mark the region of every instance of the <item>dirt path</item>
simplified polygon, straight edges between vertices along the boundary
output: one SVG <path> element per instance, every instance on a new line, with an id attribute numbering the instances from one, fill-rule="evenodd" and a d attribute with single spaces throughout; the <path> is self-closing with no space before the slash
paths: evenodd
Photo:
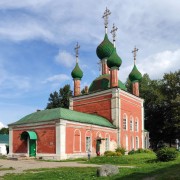
<path id="1" fill-rule="evenodd" d="M 3 176 L 8 173 L 23 173 L 24 170 L 32 169 L 45 168 L 50 168 L 67 167 L 99 167 L 102 165 L 90 164 L 84 164 L 76 162 L 49 162 L 45 161 L 29 160 L 2 160 L 1 158 L 0 163 L 0 168 L 9 168 L 11 167 L 15 169 L 13 170 L 4 170 L 0 171 L 0 176 Z M 128 168 L 134 168 L 131 166 L 122 166 Z"/>
<path id="2" fill-rule="evenodd" d="M 77 162 L 48 162 L 44 161 L 30 160 L 0 160 L 0 167 L 3 168 L 9 168 L 11 167 L 15 169 L 13 170 L 8 170 L 0 171 L 0 176 L 2 176 L 6 174 L 7 173 L 21 173 L 25 170 L 32 169 L 45 168 L 49 168 L 66 167 L 98 167 L 101 165 L 87 164 L 81 164 Z"/>

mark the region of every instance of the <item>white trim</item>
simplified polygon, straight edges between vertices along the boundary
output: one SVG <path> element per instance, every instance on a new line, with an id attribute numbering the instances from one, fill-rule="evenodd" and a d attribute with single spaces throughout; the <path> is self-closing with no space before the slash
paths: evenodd
<path id="1" fill-rule="evenodd" d="M 13 152 L 13 131 L 11 127 L 9 127 L 9 156 L 12 156 Z"/>
<path id="2" fill-rule="evenodd" d="M 73 144 L 73 152 L 81 152 L 81 145 L 82 147 L 81 140 L 81 131 L 79 129 L 75 129 L 74 131 Z M 79 131 L 80 137 L 79 135 L 80 140 L 79 138 L 80 142 L 79 140 L 80 145 L 79 143 L 80 150 L 79 151 L 75 151 L 75 143 L 76 145 L 75 139 L 75 135 L 76 131 Z"/>
<path id="3" fill-rule="evenodd" d="M 142 115 L 141 114 L 142 118 L 141 116 L 142 126 L 142 148 L 145 148 L 144 143 L 144 108 L 143 103 L 142 101 L 141 107 L 141 111 Z"/>
<path id="4" fill-rule="evenodd" d="M 84 98 L 87 99 L 93 97 L 97 95 L 98 97 L 98 95 L 102 95 L 102 96 L 107 94 L 107 96 L 109 92 L 112 92 L 112 89 L 107 89 L 109 90 L 105 90 L 98 92 L 93 92 L 92 94 L 88 94 L 76 97 L 72 97 L 72 99 L 76 101 L 81 100 Z"/>
<path id="5" fill-rule="evenodd" d="M 125 96 L 133 99 L 133 100 L 137 100 L 139 102 L 144 102 L 144 99 L 141 98 L 129 93 L 129 92 L 124 91 L 120 89 L 118 90 L 120 90 L 120 94 L 125 95 Z"/>
<path id="6" fill-rule="evenodd" d="M 125 146 L 127 152 L 129 147 L 128 140 L 128 135 L 125 136 L 126 140 L 125 138 L 126 142 L 126 145 Z"/>
<path id="7" fill-rule="evenodd" d="M 60 159 L 64 159 L 68 158 L 66 156 L 66 123 L 65 123 L 62 121 L 58 122 L 60 123 L 56 123 L 56 154 L 59 158 Z"/>
<path id="8" fill-rule="evenodd" d="M 21 124 L 17 125 L 9 125 L 9 128 L 12 128 L 14 130 L 19 130 L 26 129 L 26 127 L 34 128 L 38 129 L 36 128 L 40 128 L 36 126 L 40 126 L 45 125 L 42 127 L 55 127 L 55 123 L 58 122 L 59 122 L 60 119 L 56 119 L 58 120 L 53 120 L 46 122 L 48 121 L 43 121 L 36 123 Z"/>

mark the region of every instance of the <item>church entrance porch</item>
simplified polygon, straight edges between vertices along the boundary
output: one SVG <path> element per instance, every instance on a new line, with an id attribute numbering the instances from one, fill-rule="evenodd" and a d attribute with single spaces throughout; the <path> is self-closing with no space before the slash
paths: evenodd
<path id="1" fill-rule="evenodd" d="M 33 131 L 25 131 L 23 132 L 22 132 L 21 136 L 21 140 L 23 140 L 27 142 L 26 145 L 27 143 L 27 152 L 28 150 L 27 154 L 30 156 L 28 157 L 35 157 L 36 155 L 36 144 L 37 136 L 35 132 Z"/>

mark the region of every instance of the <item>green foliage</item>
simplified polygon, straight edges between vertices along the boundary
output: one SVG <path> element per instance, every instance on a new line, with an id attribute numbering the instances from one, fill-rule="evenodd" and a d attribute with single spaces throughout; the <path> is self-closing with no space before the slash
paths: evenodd
<path id="1" fill-rule="evenodd" d="M 171 148 L 165 147 L 166 148 L 162 148 L 157 151 L 156 154 L 158 160 L 161 161 L 165 162 L 166 161 L 170 161 L 174 160 L 178 157 L 178 153 L 175 148 Z"/>
<path id="2" fill-rule="evenodd" d="M 62 88 L 60 88 L 59 92 L 55 91 L 55 92 L 50 94 L 50 96 L 48 100 L 49 100 L 49 104 L 48 102 L 46 109 L 50 109 L 60 107 L 65 108 L 69 108 L 69 97 L 73 96 L 72 95 L 72 92 L 70 88 L 70 85 L 66 85 Z"/>
<path id="3" fill-rule="evenodd" d="M 119 152 L 123 155 L 125 155 L 126 150 L 124 149 L 126 148 L 120 147 L 119 147 L 114 151 Z"/>
<path id="4" fill-rule="evenodd" d="M 4 127 L 0 129 L 0 134 L 9 134 L 9 128 L 6 128 Z"/>
<path id="5" fill-rule="evenodd" d="M 145 127 L 150 133 L 150 142 L 153 149 L 156 149 L 158 144 L 162 141 L 169 144 L 170 146 L 175 143 L 175 139 L 180 139 L 180 111 L 180 70 L 177 71 L 177 72 L 165 74 L 161 80 L 151 80 L 148 74 L 144 74 L 142 79 L 140 83 L 140 96 L 145 100 L 144 104 L 145 112 Z M 131 82 L 127 79 L 126 85 L 129 92 L 132 92 L 132 86 Z"/>
<path id="6" fill-rule="evenodd" d="M 149 149 L 141 149 L 141 148 L 135 151 L 136 150 L 133 150 L 129 151 L 128 154 L 129 155 L 141 153 L 152 153 L 154 152 Z"/>
<path id="7" fill-rule="evenodd" d="M 104 154 L 104 156 L 108 157 L 121 156 L 122 155 L 121 152 L 107 151 L 105 151 Z"/>

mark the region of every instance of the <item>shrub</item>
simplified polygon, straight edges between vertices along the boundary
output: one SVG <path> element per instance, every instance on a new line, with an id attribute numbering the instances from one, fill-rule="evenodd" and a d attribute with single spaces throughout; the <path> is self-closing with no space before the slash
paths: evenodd
<path id="1" fill-rule="evenodd" d="M 107 151 L 106 152 L 105 150 L 104 155 L 108 157 L 108 156 L 112 156 L 110 157 L 115 156 L 119 156 L 123 155 L 119 152 Z"/>
<path id="2" fill-rule="evenodd" d="M 129 150 L 128 155 L 136 154 L 134 153 L 136 153 L 134 149 L 130 151 Z"/>
<path id="3" fill-rule="evenodd" d="M 178 153 L 175 148 L 171 148 L 166 147 L 159 149 L 156 153 L 157 159 L 160 161 L 164 161 L 162 162 L 174 160 L 178 157 Z"/>
<path id="4" fill-rule="evenodd" d="M 124 149 L 126 148 L 120 147 L 119 147 L 114 151 L 119 152 L 122 154 L 120 155 L 125 155 L 126 150 Z"/>
<path id="5" fill-rule="evenodd" d="M 149 149 L 139 149 L 135 151 L 134 149 L 130 151 L 129 150 L 128 155 L 130 155 L 140 153 L 151 153 L 154 152 Z"/>

